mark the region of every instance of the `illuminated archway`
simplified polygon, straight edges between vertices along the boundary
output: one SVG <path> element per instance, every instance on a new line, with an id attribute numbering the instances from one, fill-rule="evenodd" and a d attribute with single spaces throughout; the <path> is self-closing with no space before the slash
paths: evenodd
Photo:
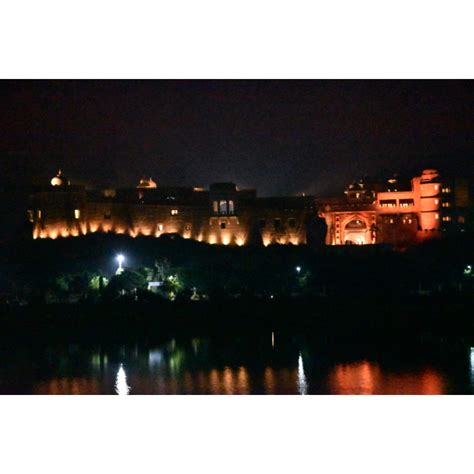
<path id="1" fill-rule="evenodd" d="M 360 216 L 354 216 L 349 218 L 346 224 L 344 225 L 343 238 L 342 240 L 344 244 L 363 245 L 371 243 L 369 226 L 365 219 Z"/>

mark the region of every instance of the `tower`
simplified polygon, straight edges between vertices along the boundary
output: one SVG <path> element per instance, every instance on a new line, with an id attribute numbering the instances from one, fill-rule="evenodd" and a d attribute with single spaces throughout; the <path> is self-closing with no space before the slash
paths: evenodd
<path id="1" fill-rule="evenodd" d="M 420 226 L 422 231 L 438 231 L 440 227 L 440 199 L 439 197 L 441 185 L 439 177 L 438 171 L 433 169 L 425 169 L 422 173 L 420 183 Z"/>

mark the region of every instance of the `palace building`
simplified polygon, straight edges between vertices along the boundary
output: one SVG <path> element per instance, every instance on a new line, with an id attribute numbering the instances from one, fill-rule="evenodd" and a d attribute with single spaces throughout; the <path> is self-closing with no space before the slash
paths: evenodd
<path id="1" fill-rule="evenodd" d="M 396 175 L 383 181 L 358 180 L 349 185 L 344 194 L 335 198 L 316 199 L 312 196 L 258 197 L 255 189 L 240 189 L 233 183 L 214 183 L 207 189 L 199 187 L 162 187 L 150 178 L 141 179 L 136 187 L 126 188 L 91 190 L 84 186 L 72 184 L 60 171 L 52 179 L 49 186 L 40 187 L 31 194 L 29 216 L 33 238 L 57 238 L 99 233 L 126 234 L 133 237 L 171 234 L 212 244 L 235 245 L 262 244 L 266 246 L 273 243 L 298 245 L 324 242 L 328 245 L 361 245 L 381 243 L 404 245 L 440 238 L 453 232 L 473 231 L 473 203 L 472 180 L 442 176 L 436 169 L 425 169 L 420 175 L 407 180 Z"/>
<path id="2" fill-rule="evenodd" d="M 150 178 L 140 180 L 137 186 L 132 188 L 91 190 L 83 186 L 72 184 L 60 171 L 52 179 L 49 186 L 36 189 L 32 194 L 30 200 L 29 220 L 32 226 L 33 238 L 55 238 L 85 235 L 91 233 L 107 233 L 126 234 L 132 236 L 160 236 L 164 234 L 177 234 L 184 238 L 215 244 L 231 245 L 262 244 L 266 246 L 272 243 L 289 244 L 306 244 L 311 238 L 313 229 L 317 220 L 317 213 L 314 207 L 314 198 L 301 196 L 267 198 L 258 197 L 255 189 L 240 189 L 233 183 L 213 183 L 208 190 L 199 187 L 161 187 Z"/>
<path id="3" fill-rule="evenodd" d="M 444 177 L 435 169 L 424 169 L 421 175 L 406 180 L 395 175 L 384 182 L 373 182 L 366 180 L 359 180 L 349 185 L 342 197 L 318 200 L 318 214 L 325 219 L 327 227 L 326 240 L 327 245 L 391 243 L 397 245 L 410 244 L 439 238 L 451 232 L 462 232 L 472 227 L 472 216 L 473 202 L 470 181 L 466 178 L 454 178 Z"/>

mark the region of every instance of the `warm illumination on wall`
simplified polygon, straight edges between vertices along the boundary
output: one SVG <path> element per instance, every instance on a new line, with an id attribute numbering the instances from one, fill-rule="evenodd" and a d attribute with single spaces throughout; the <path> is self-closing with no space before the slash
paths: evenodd
<path id="1" fill-rule="evenodd" d="M 297 237 L 294 236 L 289 239 L 291 244 L 295 245 L 299 245 L 300 242 L 298 237 Z"/>
<path id="2" fill-rule="evenodd" d="M 237 245 L 240 246 L 246 245 L 245 244 L 245 240 L 246 242 L 245 236 L 241 235 L 237 235 L 235 240 Z"/>
<path id="3" fill-rule="evenodd" d="M 226 233 L 227 234 L 222 235 L 221 240 L 223 245 L 229 245 L 231 241 L 231 237 L 230 234 Z"/>
<path id="4" fill-rule="evenodd" d="M 216 236 L 214 235 L 216 234 L 210 234 L 208 238 L 208 243 L 212 245 L 215 244 L 216 244 L 217 240 Z"/>

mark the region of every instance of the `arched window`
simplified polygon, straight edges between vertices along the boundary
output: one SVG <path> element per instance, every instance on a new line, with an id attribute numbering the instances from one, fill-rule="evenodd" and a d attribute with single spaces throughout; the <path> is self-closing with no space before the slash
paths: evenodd
<path id="1" fill-rule="evenodd" d="M 234 214 L 235 209 L 234 208 L 234 202 L 233 200 L 229 200 L 228 203 L 228 213 L 230 214 Z"/>
<path id="2" fill-rule="evenodd" d="M 222 214 L 227 214 L 228 212 L 227 201 L 223 200 L 219 201 L 219 213 Z"/>

